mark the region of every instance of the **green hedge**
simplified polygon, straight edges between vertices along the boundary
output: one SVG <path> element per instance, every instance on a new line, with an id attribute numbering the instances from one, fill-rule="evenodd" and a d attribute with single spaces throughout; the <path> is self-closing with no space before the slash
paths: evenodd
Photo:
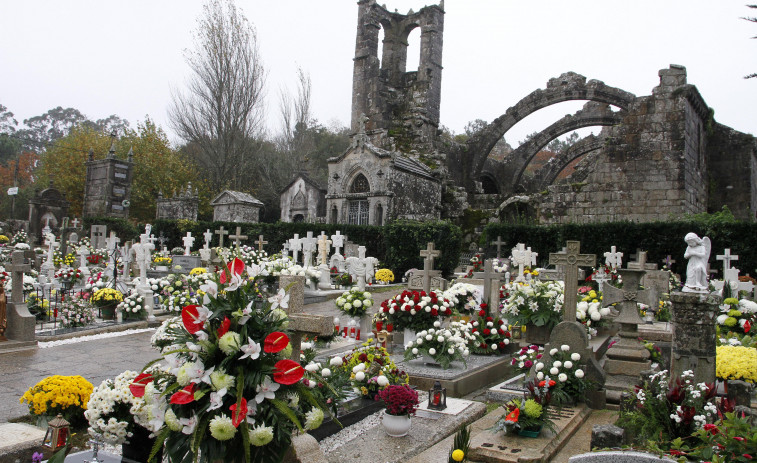
<path id="1" fill-rule="evenodd" d="M 722 254 L 725 248 L 730 248 L 732 253 L 740 256 L 733 266 L 741 270 L 741 274 L 757 275 L 757 224 L 744 222 L 722 223 L 705 223 L 696 221 L 646 223 L 622 222 L 587 224 L 571 224 L 546 226 L 507 224 L 490 224 L 486 226 L 481 242 L 486 244 L 487 254 L 494 255 L 497 249 L 491 244 L 499 235 L 506 244 L 501 253 L 509 257 L 511 248 L 521 241 L 538 253 L 538 266 L 547 266 L 550 252 L 558 252 L 564 247 L 567 240 L 581 240 L 581 252 L 597 254 L 597 264 L 604 263 L 604 255 L 613 245 L 623 254 L 624 267 L 638 248 L 647 252 L 647 261 L 662 266 L 662 262 L 668 254 L 675 260 L 672 270 L 680 275 L 685 275 L 686 261 L 683 256 L 687 246 L 683 239 L 687 233 L 693 232 L 701 236 L 708 236 L 712 242 L 710 261 L 711 268 L 720 270 L 717 275 L 722 279 L 722 261 L 716 260 L 716 255 Z"/>
<path id="2" fill-rule="evenodd" d="M 181 237 L 190 231 L 196 239 L 194 249 L 201 247 L 204 243 L 203 233 L 209 228 L 213 233 L 222 226 L 232 234 L 236 233 L 236 226 L 241 227 L 241 233 L 248 236 L 247 245 L 257 247 L 255 242 L 261 234 L 268 243 L 264 248 L 269 254 L 280 252 L 284 242 L 298 233 L 302 238 L 311 230 L 316 237 L 323 231 L 328 235 L 333 235 L 338 230 L 352 242 L 366 246 L 366 255 L 378 258 L 382 265 L 392 270 L 398 280 L 409 268 L 423 268 L 423 261 L 418 252 L 426 247 L 428 242 L 433 241 L 442 254 L 435 262 L 435 268 L 442 270 L 443 274 L 450 275 L 458 263 L 462 241 L 462 235 L 460 228 L 447 222 L 426 222 L 398 221 L 382 227 L 337 224 L 283 223 L 249 223 L 176 221 L 163 219 L 151 222 L 152 232 L 156 237 L 163 233 L 168 239 L 166 246 L 170 249 L 184 246 Z M 138 235 L 144 231 L 144 223 L 136 227 L 123 219 L 101 219 L 90 218 L 85 220 L 86 227 L 95 224 L 108 224 L 108 230 L 115 229 L 122 241 L 138 239 Z M 219 242 L 218 235 L 214 234 L 211 245 L 216 247 Z M 226 246 L 231 242 L 228 235 L 223 239 Z"/>

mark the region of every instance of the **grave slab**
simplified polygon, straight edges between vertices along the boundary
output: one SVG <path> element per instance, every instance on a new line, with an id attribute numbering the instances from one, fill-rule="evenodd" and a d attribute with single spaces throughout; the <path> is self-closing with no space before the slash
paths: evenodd
<path id="1" fill-rule="evenodd" d="M 28 424 L 18 423 L 5 423 L 0 425 L 0 436 L 3 436 L 0 440 L 0 459 L 9 458 L 19 458 L 19 461 L 24 461 L 27 452 L 30 461 L 33 451 L 38 451 L 45 436 L 46 431 L 42 429 Z M 13 461 L 9 459 L 6 461 Z"/>
<path id="2" fill-rule="evenodd" d="M 569 459 L 569 463 L 656 463 L 673 462 L 677 460 L 667 458 L 663 458 L 647 453 L 632 451 L 610 451 L 606 452 L 591 452 L 573 456 Z"/>
<path id="3" fill-rule="evenodd" d="M 505 377 L 510 371 L 510 363 L 511 359 L 509 355 L 497 356 L 484 356 L 472 355 L 467 358 L 467 367 L 461 362 L 453 362 L 450 369 L 445 370 L 438 366 L 428 364 L 422 359 L 414 359 L 406 362 L 401 354 L 396 354 L 391 357 L 400 370 L 406 371 L 410 378 L 408 382 L 422 390 L 428 390 L 432 388 L 435 381 L 440 381 L 441 385 L 447 389 L 448 397 L 462 397 L 478 389 L 487 384 L 491 384 Z"/>

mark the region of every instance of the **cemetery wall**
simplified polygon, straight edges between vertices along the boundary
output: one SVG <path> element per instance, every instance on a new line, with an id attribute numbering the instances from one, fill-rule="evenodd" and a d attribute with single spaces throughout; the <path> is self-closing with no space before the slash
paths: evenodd
<path id="1" fill-rule="evenodd" d="M 581 251 L 602 256 L 612 245 L 625 254 L 622 261 L 627 262 L 638 248 L 648 252 L 648 263 L 656 263 L 661 266 L 664 258 L 669 255 L 676 261 L 671 268 L 676 273 L 685 275 L 686 261 L 683 256 L 687 246 L 682 237 L 691 232 L 710 237 L 712 244 L 710 260 L 711 268 L 721 270 L 718 274 L 722 279 L 722 264 L 714 258 L 725 248 L 730 248 L 732 254 L 739 254 L 739 260 L 732 265 L 741 270 L 740 275 L 757 276 L 757 249 L 752 244 L 753 237 L 757 235 L 757 223 L 735 222 L 706 223 L 697 221 L 644 223 L 622 222 L 571 224 L 534 225 L 491 223 L 486 226 L 480 243 L 490 243 L 500 236 L 506 244 L 503 249 L 510 249 L 520 242 L 524 243 L 540 254 L 537 259 L 538 265 L 543 267 L 547 265 L 550 252 L 556 252 L 563 247 L 566 240 L 581 240 Z M 487 249 L 488 255 L 495 255 L 496 249 L 490 245 Z"/>

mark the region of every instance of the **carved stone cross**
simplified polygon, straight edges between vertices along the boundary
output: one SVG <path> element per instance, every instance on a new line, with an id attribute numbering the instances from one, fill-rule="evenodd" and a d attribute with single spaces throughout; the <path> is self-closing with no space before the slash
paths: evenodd
<path id="1" fill-rule="evenodd" d="M 288 329 L 291 333 L 290 341 L 292 346 L 292 360 L 299 362 L 300 358 L 301 344 L 303 335 L 307 335 L 324 336 L 333 334 L 334 330 L 333 316 L 328 316 L 314 315 L 303 313 L 304 301 L 304 292 L 305 276 L 299 276 L 281 275 L 279 287 L 285 289 L 289 294 L 289 299 L 288 308 L 283 309 L 287 312 L 289 319 L 289 324 Z"/>
<path id="2" fill-rule="evenodd" d="M 161 231 L 157 240 L 160 244 L 162 250 L 164 251 L 168 250 L 166 248 L 166 243 L 168 242 L 168 238 L 166 237 L 162 231 Z M 152 245 L 153 244 L 155 242 L 151 241 Z"/>
<path id="3" fill-rule="evenodd" d="M 484 272 L 477 272 L 473 274 L 474 278 L 482 279 L 484 283 L 483 294 L 484 303 L 486 302 L 488 306 L 488 312 L 491 313 L 498 310 L 499 304 L 499 297 L 500 283 L 503 277 L 502 273 L 494 271 L 493 266 L 493 259 L 487 259 L 484 263 Z"/>
<path id="4" fill-rule="evenodd" d="M 595 273 L 592 278 L 598 284 L 598 288 L 599 292 L 603 292 L 604 283 L 611 281 L 611 277 L 606 273 L 604 266 L 600 266 Z"/>
<path id="5" fill-rule="evenodd" d="M 549 260 L 549 265 L 563 265 L 565 272 L 564 299 L 563 312 L 563 321 L 575 322 L 576 317 L 577 284 L 579 267 L 594 267 L 596 262 L 596 256 L 592 254 L 580 254 L 580 241 L 567 241 L 566 246 L 566 251 L 558 253 L 550 253 Z"/>
<path id="6" fill-rule="evenodd" d="M 240 247 L 241 240 L 245 240 L 249 237 L 241 234 L 241 227 L 237 225 L 236 230 L 236 234 L 234 235 L 230 235 L 229 238 L 233 240 L 238 251 Z"/>
<path id="7" fill-rule="evenodd" d="M 637 253 L 631 256 L 637 260 L 628 263 L 626 267 L 630 269 L 649 270 L 657 270 L 657 264 L 647 264 L 647 252 L 637 248 Z"/>
<path id="8" fill-rule="evenodd" d="M 264 236 L 261 234 L 256 242 L 256 243 L 258 246 L 258 250 L 262 252 L 263 250 L 263 246 L 269 242 L 265 241 L 264 240 Z"/>
<path id="9" fill-rule="evenodd" d="M 116 247 L 120 242 L 120 238 L 116 237 L 116 232 L 111 230 L 109 237 L 105 239 L 106 244 L 109 254 L 113 252 L 116 248 Z"/>
<path id="10" fill-rule="evenodd" d="M 616 246 L 611 246 L 611 252 L 604 252 L 605 260 L 605 265 L 615 270 L 622 267 L 622 263 L 623 253 L 616 251 Z"/>
<path id="11" fill-rule="evenodd" d="M 24 302 L 23 285 L 23 274 L 31 271 L 31 265 L 24 257 L 24 252 L 20 250 L 14 250 L 12 256 L 12 264 L 8 267 L 11 272 L 12 284 L 11 302 L 20 304 Z"/>
<path id="12" fill-rule="evenodd" d="M 219 247 L 223 248 L 224 240 L 224 235 L 228 235 L 230 233 L 229 232 L 225 230 L 223 226 L 222 226 L 217 230 L 214 233 L 219 235 Z"/>
<path id="13" fill-rule="evenodd" d="M 525 281 L 524 274 L 524 267 L 527 266 L 533 265 L 538 254 L 532 252 L 530 247 L 526 248 L 523 243 L 518 243 L 512 250 L 511 260 L 514 265 L 518 265 L 519 270 L 518 275 L 515 279 L 515 281 L 520 282 Z"/>
<path id="14" fill-rule="evenodd" d="M 424 257 L 424 261 L 423 290 L 428 293 L 430 290 L 432 274 L 434 267 L 434 259 L 442 254 L 439 250 L 435 250 L 435 244 L 432 242 L 428 242 L 427 249 L 420 251 L 420 256 Z"/>
<path id="15" fill-rule="evenodd" d="M 739 259 L 739 255 L 732 255 L 730 252 L 730 248 L 726 248 L 724 254 L 716 256 L 716 259 L 723 261 L 723 273 L 725 276 L 725 272 L 731 268 L 731 262 Z"/>
<path id="16" fill-rule="evenodd" d="M 501 257 L 501 247 L 506 244 L 506 243 L 501 240 L 501 236 L 498 235 L 496 241 L 492 242 L 492 244 L 496 246 L 497 251 L 496 255 L 498 259 Z"/>
<path id="17" fill-rule="evenodd" d="M 195 239 L 196 238 L 192 237 L 191 232 L 187 232 L 187 235 L 184 237 L 182 239 L 184 246 L 184 255 L 186 256 L 190 255 L 191 249 L 194 243 Z"/>
<path id="18" fill-rule="evenodd" d="M 210 248 L 210 244 L 212 240 L 213 234 L 209 229 L 206 229 L 206 232 L 203 233 L 204 241 L 204 249 L 208 249 Z"/>
<path id="19" fill-rule="evenodd" d="M 328 258 L 332 241 L 328 239 L 328 238 L 323 231 L 318 240 L 319 262 L 320 266 L 328 266 Z"/>
<path id="20" fill-rule="evenodd" d="M 336 254 L 341 254 L 340 251 L 343 248 L 344 244 L 344 240 L 347 236 L 341 234 L 339 230 L 337 230 L 335 234 L 331 236 L 331 240 Z"/>
<path id="21" fill-rule="evenodd" d="M 78 226 L 80 222 L 78 218 L 74 218 L 74 220 L 72 222 L 73 228 L 77 229 L 80 227 Z"/>
<path id="22" fill-rule="evenodd" d="M 317 249 L 317 243 L 318 239 L 314 237 L 312 231 L 308 231 L 306 238 L 302 239 L 303 262 L 303 266 L 307 268 L 312 266 L 312 259 L 313 255 Z"/>

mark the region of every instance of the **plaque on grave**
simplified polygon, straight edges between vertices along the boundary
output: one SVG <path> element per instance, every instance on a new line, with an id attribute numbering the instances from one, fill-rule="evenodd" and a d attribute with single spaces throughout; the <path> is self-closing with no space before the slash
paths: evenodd
<path id="1" fill-rule="evenodd" d="M 202 266 L 201 262 L 201 258 L 198 256 L 172 256 L 171 270 L 176 273 L 189 274 L 192 269 Z"/>

